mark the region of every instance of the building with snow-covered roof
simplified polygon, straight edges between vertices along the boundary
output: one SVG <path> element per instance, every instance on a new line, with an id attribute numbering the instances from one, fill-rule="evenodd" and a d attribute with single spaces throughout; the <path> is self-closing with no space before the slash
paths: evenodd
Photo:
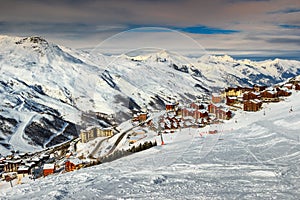
<path id="1" fill-rule="evenodd" d="M 211 99 L 212 97 L 211 101 L 212 99 L 212 103 L 220 103 L 224 100 L 223 99 L 222 95 L 221 95 L 217 93 L 212 93 Z"/>
<path id="2" fill-rule="evenodd" d="M 6 160 L 4 166 L 4 171 L 7 172 L 17 172 L 18 168 L 21 164 L 22 160 Z"/>
<path id="3" fill-rule="evenodd" d="M 276 88 L 277 92 L 279 97 L 286 97 L 291 95 L 292 94 L 291 90 L 287 89 L 289 88 L 284 87 L 282 88 Z"/>
<path id="4" fill-rule="evenodd" d="M 255 84 L 253 87 L 253 88 L 255 92 L 259 92 L 264 91 L 267 87 L 268 86 L 258 85 L 260 84 Z"/>
<path id="5" fill-rule="evenodd" d="M 260 100 L 256 99 L 252 99 L 244 101 L 244 111 L 248 111 L 255 112 L 260 110 L 262 106 L 262 102 Z"/>
<path id="6" fill-rule="evenodd" d="M 44 164 L 43 167 L 43 175 L 44 177 L 54 173 L 55 169 L 55 164 L 53 163 L 50 164 L 49 162 L 48 164 Z"/>
<path id="7" fill-rule="evenodd" d="M 194 102 L 190 104 L 190 108 L 192 108 L 196 110 L 203 109 L 205 109 L 205 104 L 204 104 L 200 102 Z"/>
<path id="8" fill-rule="evenodd" d="M 18 167 L 17 173 L 19 174 L 28 175 L 30 172 L 30 167 L 23 165 L 22 165 Z"/>
<path id="9" fill-rule="evenodd" d="M 263 102 L 278 102 L 279 100 L 277 91 L 274 89 L 270 90 L 272 89 L 268 90 L 266 90 L 262 92 L 261 93 L 261 98 Z"/>
<path id="10" fill-rule="evenodd" d="M 83 161 L 78 158 L 70 158 L 72 159 L 68 159 L 65 163 L 65 171 L 69 172 L 72 171 L 77 170 L 83 167 Z"/>
<path id="11" fill-rule="evenodd" d="M 284 87 L 290 90 L 293 89 L 293 84 L 291 83 L 288 83 L 284 84 L 283 88 Z"/>
<path id="12" fill-rule="evenodd" d="M 243 96 L 243 101 L 247 101 L 253 99 L 260 99 L 260 97 L 261 97 L 259 92 L 253 92 L 249 91 L 248 93 L 248 91 L 244 93 Z"/>
<path id="13" fill-rule="evenodd" d="M 238 101 L 237 97 L 233 96 L 227 96 L 226 99 L 226 105 L 232 106 L 233 105 L 238 103 Z"/>
<path id="14" fill-rule="evenodd" d="M 146 112 L 140 112 L 135 114 L 134 113 L 132 120 L 132 122 L 140 122 L 138 123 L 145 122 L 146 121 L 148 117 L 148 113 Z"/>
<path id="15" fill-rule="evenodd" d="M 232 112 L 227 108 L 220 104 L 209 104 L 208 109 L 209 113 L 211 113 L 215 115 L 217 119 L 227 120 L 232 118 Z"/>

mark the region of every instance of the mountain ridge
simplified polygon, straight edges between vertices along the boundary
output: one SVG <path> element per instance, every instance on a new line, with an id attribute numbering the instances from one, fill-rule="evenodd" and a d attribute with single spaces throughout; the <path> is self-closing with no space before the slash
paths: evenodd
<path id="1" fill-rule="evenodd" d="M 99 112 L 115 116 L 116 120 L 120 122 L 130 119 L 133 108 L 137 110 L 143 107 L 150 109 L 163 109 L 163 103 L 171 99 L 183 102 L 195 100 L 198 96 L 202 96 L 229 86 L 250 86 L 254 84 L 274 84 L 283 82 L 300 74 L 300 62 L 280 59 L 257 62 L 246 60 L 236 60 L 227 55 L 221 56 L 206 55 L 200 58 L 188 58 L 166 50 L 162 50 L 143 56 L 108 56 L 97 54 L 95 50 L 89 52 L 70 49 L 50 42 L 40 37 L 34 36 L 24 38 L 20 37 L 0 36 L 0 95 L 3 100 L 0 104 L 0 122 L 4 127 L 0 132 L 0 146 L 1 152 L 9 153 L 13 148 L 24 151 L 44 148 L 47 144 L 51 145 L 77 137 L 78 131 L 93 122 L 100 126 L 109 126 L 109 121 L 94 120 L 94 122 L 82 120 L 82 113 Z M 55 136 L 62 127 L 70 126 L 68 131 L 56 138 Z M 11 138 L 17 138 L 24 143 L 24 149 L 16 139 L 11 142 Z M 44 128 L 46 126 L 52 127 L 52 130 Z M 57 123 L 57 130 L 53 129 Z M 32 145 L 32 149 L 27 147 Z M 53 141 L 49 141 L 52 137 Z"/>

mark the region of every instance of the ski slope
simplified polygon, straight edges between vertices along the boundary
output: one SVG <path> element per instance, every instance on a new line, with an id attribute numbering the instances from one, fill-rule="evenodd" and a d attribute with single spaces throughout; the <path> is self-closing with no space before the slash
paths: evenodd
<path id="1" fill-rule="evenodd" d="M 10 188 L 0 190 L 0 199 L 76 199 L 80 196 L 80 199 L 297 199 L 300 195 L 300 167 L 299 163 L 300 157 L 300 101 L 299 103 L 300 93 L 295 93 L 285 101 L 272 104 L 264 104 L 264 109 L 254 113 L 238 111 L 232 120 L 226 122 L 219 127 L 206 127 L 202 129 L 184 129 L 173 134 L 164 134 L 165 146 L 160 145 L 145 151 L 128 156 L 115 161 L 69 173 L 43 178 Z M 218 128 L 219 134 L 205 134 L 209 131 Z M 294 111 L 288 112 L 292 105 Z M 161 137 L 156 137 L 159 144 Z"/>

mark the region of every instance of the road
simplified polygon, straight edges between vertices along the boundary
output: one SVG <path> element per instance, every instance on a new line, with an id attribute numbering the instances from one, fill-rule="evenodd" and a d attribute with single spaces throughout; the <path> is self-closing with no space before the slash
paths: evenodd
<path id="1" fill-rule="evenodd" d="M 106 155 L 102 156 L 102 157 L 112 154 L 115 150 L 119 144 L 129 131 L 133 130 L 135 128 L 143 125 L 149 121 L 153 119 L 151 118 L 148 119 L 144 122 L 138 123 L 138 124 L 133 126 L 126 130 L 122 133 L 120 135 L 116 141 L 112 146 L 112 147 Z M 111 138 L 115 136 L 112 136 L 112 137 L 104 139 L 104 140 L 99 141 L 95 148 L 93 150 L 89 155 L 88 157 L 91 158 L 95 159 L 95 155 L 98 151 L 99 153 L 99 148 L 100 148 L 102 143 L 105 141 L 106 141 Z"/>

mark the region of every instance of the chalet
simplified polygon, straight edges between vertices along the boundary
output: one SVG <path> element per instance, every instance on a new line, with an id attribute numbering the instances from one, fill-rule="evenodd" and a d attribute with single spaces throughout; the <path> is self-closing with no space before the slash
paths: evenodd
<path id="1" fill-rule="evenodd" d="M 205 108 L 204 104 L 198 102 L 194 102 L 190 104 L 190 108 L 197 110 L 205 109 Z"/>
<path id="2" fill-rule="evenodd" d="M 253 90 L 256 92 L 260 92 L 266 90 L 267 86 L 262 86 L 257 84 L 253 86 Z"/>
<path id="3" fill-rule="evenodd" d="M 243 101 L 246 101 L 256 99 L 260 99 L 260 93 L 258 92 L 245 92 L 243 95 Z"/>
<path id="4" fill-rule="evenodd" d="M 83 167 L 83 163 L 82 160 L 81 160 L 77 158 L 72 158 L 74 159 L 70 159 L 65 162 L 65 171 L 69 172 L 72 171 L 77 170 Z"/>
<path id="5" fill-rule="evenodd" d="M 18 171 L 18 167 L 20 166 L 22 161 L 20 160 L 6 160 L 5 164 L 4 165 L 4 171 L 7 172 L 16 172 Z"/>
<path id="6" fill-rule="evenodd" d="M 194 114 L 194 118 L 197 119 L 208 118 L 208 111 L 204 109 L 200 109 L 202 110 L 195 110 Z"/>
<path id="7" fill-rule="evenodd" d="M 173 102 L 166 103 L 165 105 L 166 111 L 176 111 L 177 110 L 178 102 L 173 101 Z"/>
<path id="8" fill-rule="evenodd" d="M 260 110 L 262 106 L 262 102 L 260 100 L 256 99 L 252 99 L 244 101 L 244 111 L 248 111 L 255 112 Z"/>
<path id="9" fill-rule="evenodd" d="M 223 98 L 222 97 L 221 95 L 216 93 L 212 93 L 212 103 L 221 103 Z M 203 109 L 205 108 L 200 108 Z"/>
<path id="10" fill-rule="evenodd" d="M 182 111 L 182 116 L 183 118 L 189 116 L 193 116 L 194 114 L 194 110 L 196 109 L 190 108 L 183 108 Z"/>
<path id="11" fill-rule="evenodd" d="M 285 86 L 284 87 L 290 90 L 293 89 L 293 84 L 291 83 L 287 83 L 283 85 Z"/>
<path id="12" fill-rule="evenodd" d="M 226 105 L 232 106 L 233 105 L 237 103 L 238 103 L 238 101 L 237 97 L 235 97 L 227 96 L 226 99 Z"/>
<path id="13" fill-rule="evenodd" d="M 232 112 L 228 109 L 224 107 L 221 105 L 215 104 L 217 105 L 213 104 L 209 104 L 208 111 L 209 109 L 209 113 L 211 113 L 215 114 L 216 118 L 220 119 L 227 120 L 231 118 L 232 118 Z"/>
<path id="14" fill-rule="evenodd" d="M 242 89 L 239 87 L 234 88 L 236 87 L 230 87 L 226 89 L 225 90 L 225 96 L 228 97 L 234 97 L 234 96 L 236 97 L 242 94 Z"/>
<path id="15" fill-rule="evenodd" d="M 18 167 L 17 173 L 19 174 L 28 175 L 30 172 L 30 167 L 29 167 L 25 165 L 22 165 Z"/>
<path id="16" fill-rule="evenodd" d="M 42 160 L 41 159 L 37 157 L 34 157 L 29 161 L 35 163 L 36 167 L 38 165 L 40 165 L 42 164 Z"/>
<path id="17" fill-rule="evenodd" d="M 236 97 L 241 96 L 242 98 L 242 94 L 247 91 L 251 91 L 253 90 L 252 88 L 242 87 L 230 87 L 224 90 L 226 91 L 223 93 L 226 93 L 222 95 L 225 97 Z"/>
<path id="18" fill-rule="evenodd" d="M 145 122 L 147 119 L 147 113 L 143 112 L 139 113 L 134 114 L 132 121 L 135 122 L 140 122 L 138 123 Z"/>
<path id="19" fill-rule="evenodd" d="M 55 164 L 53 163 L 49 164 L 44 164 L 43 169 L 43 175 L 44 177 L 50 175 L 50 174 L 54 174 L 55 168 Z"/>
<path id="20" fill-rule="evenodd" d="M 295 84 L 295 90 L 300 90 L 300 83 L 296 83 L 298 84 Z"/>
<path id="21" fill-rule="evenodd" d="M 207 118 L 208 116 L 208 112 L 205 108 L 204 110 L 204 107 L 203 105 L 201 106 L 197 106 L 197 108 L 203 108 L 203 109 L 194 109 L 194 105 L 193 108 L 183 108 L 182 111 L 182 115 L 183 119 L 185 117 L 193 117 L 195 119 L 203 118 Z"/>
<path id="22" fill-rule="evenodd" d="M 284 87 L 285 88 L 276 88 L 277 93 L 279 97 L 286 97 L 291 95 L 292 93 L 292 92 L 288 90 L 290 89 L 288 89 Z"/>
<path id="23" fill-rule="evenodd" d="M 110 127 L 106 128 L 92 127 L 84 131 L 81 131 L 80 136 L 82 144 L 83 143 L 85 143 L 98 137 L 109 137 L 113 135 L 113 129 Z"/>
<path id="24" fill-rule="evenodd" d="M 265 91 L 261 92 L 261 98 L 263 102 L 278 102 L 279 100 L 277 91 L 271 90 L 263 90 Z"/>

